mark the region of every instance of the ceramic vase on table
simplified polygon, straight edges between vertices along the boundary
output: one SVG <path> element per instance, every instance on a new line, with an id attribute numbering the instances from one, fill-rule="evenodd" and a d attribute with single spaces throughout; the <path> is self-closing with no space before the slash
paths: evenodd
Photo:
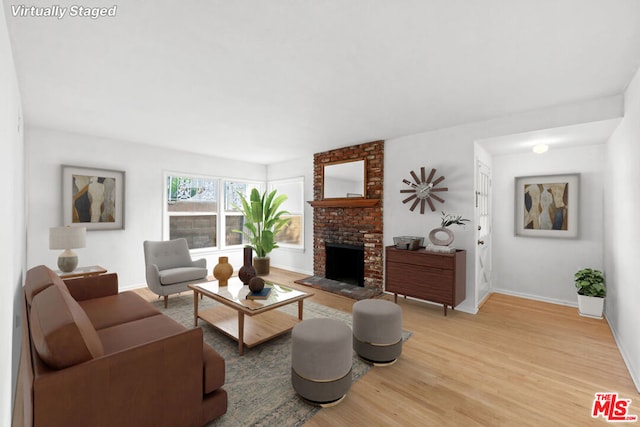
<path id="1" fill-rule="evenodd" d="M 452 244 L 455 237 L 453 232 L 446 227 L 439 227 L 430 231 L 429 235 L 429 239 L 434 245 L 439 246 L 448 246 Z M 444 233 L 444 237 L 442 233 Z"/>
<path id="2" fill-rule="evenodd" d="M 244 257 L 244 263 L 238 272 L 238 276 L 244 285 L 248 285 L 251 279 L 256 276 L 256 271 L 252 264 L 252 253 L 253 249 L 249 246 L 245 246 L 243 255 Z"/>
<path id="3" fill-rule="evenodd" d="M 219 263 L 214 267 L 213 272 L 214 277 L 218 280 L 220 286 L 227 286 L 229 279 L 233 273 L 233 269 L 232 265 L 228 261 L 228 257 L 222 255 L 219 259 Z"/>

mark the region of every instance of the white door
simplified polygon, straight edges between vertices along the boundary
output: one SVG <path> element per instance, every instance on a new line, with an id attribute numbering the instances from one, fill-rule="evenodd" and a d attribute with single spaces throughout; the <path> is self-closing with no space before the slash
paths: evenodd
<path id="1" fill-rule="evenodd" d="M 481 161 L 477 161 L 476 168 L 476 189 L 475 193 L 476 197 L 475 210 L 477 228 L 476 273 L 476 305 L 479 306 L 489 294 L 491 287 L 491 178 L 491 171 L 489 167 Z"/>

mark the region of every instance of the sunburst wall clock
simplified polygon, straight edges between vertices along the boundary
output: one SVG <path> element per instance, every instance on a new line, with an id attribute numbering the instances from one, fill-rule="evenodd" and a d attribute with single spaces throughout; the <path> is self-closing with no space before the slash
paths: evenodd
<path id="1" fill-rule="evenodd" d="M 431 211 L 435 211 L 434 200 L 444 204 L 444 199 L 434 193 L 448 191 L 447 187 L 437 187 L 445 178 L 443 175 L 434 180 L 436 169 L 432 168 L 427 178 L 426 171 L 425 167 L 420 167 L 420 177 L 412 170 L 410 173 L 415 183 L 403 178 L 403 182 L 412 188 L 400 190 L 400 193 L 410 193 L 411 195 L 402 201 L 405 204 L 413 201 L 409 208 L 413 212 L 419 204 L 420 206 L 420 213 L 424 215 L 425 209 L 425 205 L 428 204 Z"/>

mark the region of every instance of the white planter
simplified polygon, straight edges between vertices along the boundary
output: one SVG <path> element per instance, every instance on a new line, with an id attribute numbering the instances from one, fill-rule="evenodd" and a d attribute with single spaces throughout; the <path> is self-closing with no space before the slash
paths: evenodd
<path id="1" fill-rule="evenodd" d="M 605 298 L 594 297 L 582 295 L 578 295 L 578 302 L 579 314 L 582 316 L 594 318 L 602 319 L 603 307 Z"/>

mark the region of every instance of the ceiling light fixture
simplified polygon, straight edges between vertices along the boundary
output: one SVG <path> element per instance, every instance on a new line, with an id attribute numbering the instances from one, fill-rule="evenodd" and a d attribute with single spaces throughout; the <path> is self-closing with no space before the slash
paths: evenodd
<path id="1" fill-rule="evenodd" d="M 547 152 L 549 148 L 550 147 L 546 144 L 538 144 L 533 147 L 533 152 L 537 154 L 541 154 Z"/>

